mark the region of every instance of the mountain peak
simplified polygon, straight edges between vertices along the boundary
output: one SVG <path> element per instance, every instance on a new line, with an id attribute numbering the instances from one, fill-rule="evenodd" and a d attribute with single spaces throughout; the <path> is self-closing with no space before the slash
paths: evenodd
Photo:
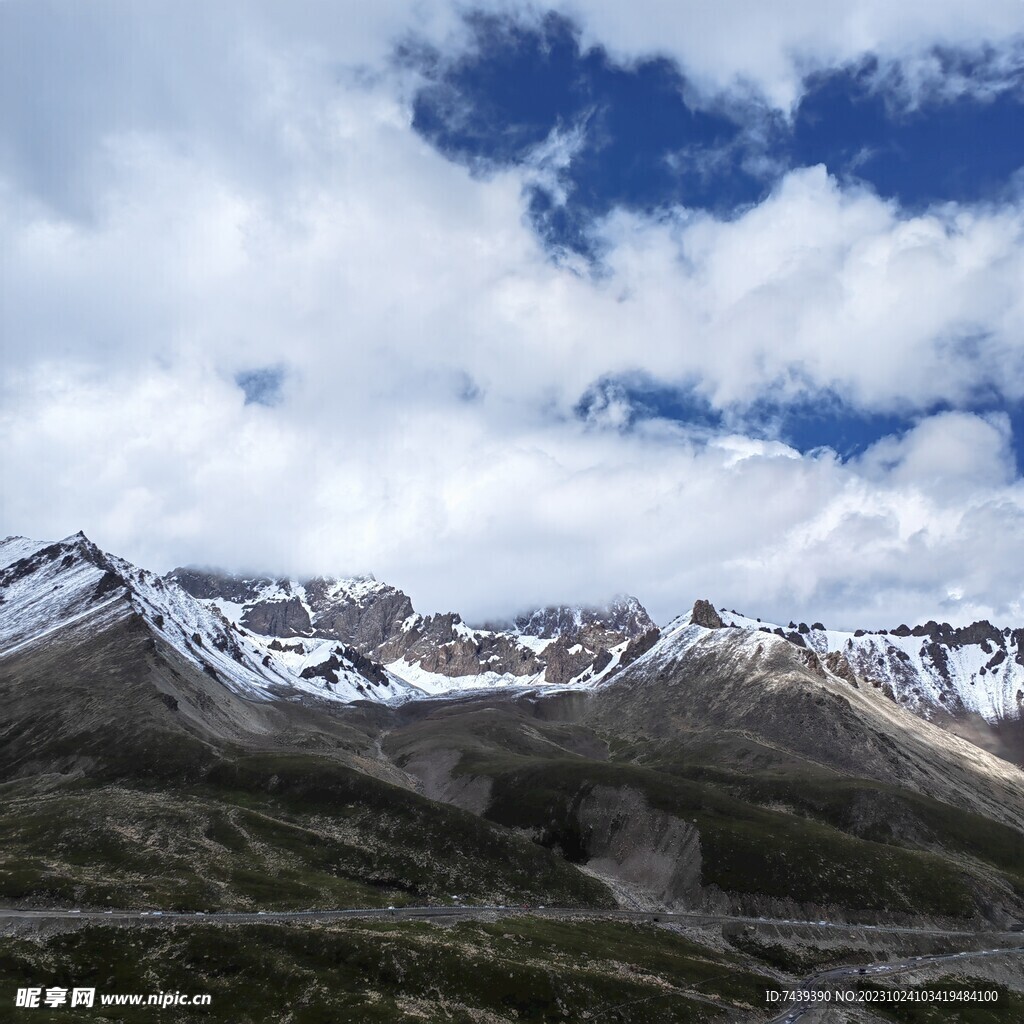
<path id="1" fill-rule="evenodd" d="M 709 600 L 699 598 L 694 604 L 690 616 L 690 620 L 692 624 L 701 626 L 710 629 L 719 629 L 724 627 L 724 622 Z"/>
<path id="2" fill-rule="evenodd" d="M 581 635 L 602 632 L 613 632 L 631 640 L 657 627 L 637 598 L 627 595 L 617 595 L 604 605 L 591 606 L 581 605 L 555 605 L 539 608 L 517 616 L 514 620 L 515 629 L 522 635 L 551 639 L 559 638 L 569 640 Z"/>
<path id="3" fill-rule="evenodd" d="M 125 612 L 124 600 L 131 588 L 116 561 L 108 557 L 81 532 L 56 542 L 38 542 L 23 538 L 9 538 L 0 545 L 0 602 L 4 607 L 3 623 L 0 627 L 0 651 L 8 653 L 67 625 L 94 620 L 95 616 L 116 616 Z"/>

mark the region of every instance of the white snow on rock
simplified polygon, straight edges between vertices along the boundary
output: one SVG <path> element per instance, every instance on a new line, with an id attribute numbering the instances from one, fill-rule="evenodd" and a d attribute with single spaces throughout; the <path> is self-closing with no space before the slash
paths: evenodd
<path id="1" fill-rule="evenodd" d="M 571 655 L 584 650 L 574 631 L 584 628 L 605 629 L 598 610 L 555 606 L 522 616 L 507 629 L 473 629 L 456 616 L 435 618 L 451 624 L 451 638 L 436 643 L 477 645 L 481 671 L 453 676 L 423 668 L 423 655 L 391 656 L 384 665 L 311 627 L 300 635 L 273 637 L 256 633 L 246 627 L 247 614 L 260 604 L 298 601 L 314 623 L 317 609 L 356 605 L 365 610 L 381 599 L 408 610 L 406 595 L 369 575 L 338 580 L 318 579 L 304 584 L 286 580 L 229 578 L 231 597 L 195 598 L 171 577 L 161 577 L 99 549 L 81 533 L 57 542 L 36 542 L 20 536 L 0 540 L 0 659 L 69 635 L 87 635 L 118 619 L 140 614 L 160 641 L 234 691 L 256 700 L 303 699 L 345 703 L 364 700 L 389 703 L 431 696 L 493 689 L 588 688 L 602 686 L 618 674 L 630 641 L 607 645 L 608 654 L 568 680 L 550 681 L 543 657 L 558 636 Z M 656 642 L 634 664 L 668 662 L 681 658 L 696 645 L 719 645 L 723 651 L 795 643 L 823 659 L 831 652 L 840 652 L 864 685 L 890 686 L 895 703 L 927 719 L 944 712 L 976 714 L 992 724 L 1024 715 L 1024 631 L 979 624 L 960 631 L 938 623 L 894 632 L 836 631 L 814 624 L 778 625 L 719 608 L 723 628 L 712 630 L 692 622 L 692 612 L 676 618 L 661 630 Z M 492 650 L 496 637 L 520 647 L 533 667 L 520 676 L 504 670 Z M 618 598 L 607 612 L 631 623 L 634 632 L 650 622 L 638 601 Z M 392 636 L 427 630 L 431 618 L 400 610 Z"/>
<path id="2" fill-rule="evenodd" d="M 404 698 L 409 684 L 395 677 L 373 682 L 336 651 L 338 644 L 323 640 L 299 641 L 296 650 L 274 650 L 272 638 L 259 636 L 235 625 L 212 603 L 199 601 L 171 582 L 97 548 L 80 533 L 59 542 L 39 543 L 12 537 L 0 543 L 0 659 L 37 644 L 47 643 L 85 626 L 93 633 L 102 625 L 137 614 L 149 624 L 155 637 L 175 650 L 177 654 L 239 694 L 257 700 L 307 698 L 348 703 L 359 700 L 386 702 Z M 325 674 L 302 677 L 305 671 L 330 662 L 335 661 Z"/>
<path id="3" fill-rule="evenodd" d="M 981 623 L 962 631 L 939 626 L 917 627 L 906 636 L 889 631 L 838 631 L 801 624 L 782 626 L 722 609 L 718 612 L 726 626 L 734 626 L 760 636 L 777 635 L 777 629 L 791 639 L 795 633 L 807 648 L 822 656 L 834 651 L 844 655 L 855 673 L 862 679 L 891 686 L 896 702 L 928 719 L 942 710 L 954 713 L 960 710 L 979 715 L 990 723 L 1024 716 L 1024 665 L 1017 646 L 1022 632 Z M 991 634 L 978 641 L 969 639 L 972 631 Z"/>

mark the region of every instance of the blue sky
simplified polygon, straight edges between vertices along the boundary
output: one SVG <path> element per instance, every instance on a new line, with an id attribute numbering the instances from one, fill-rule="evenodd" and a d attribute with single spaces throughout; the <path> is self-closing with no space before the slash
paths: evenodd
<path id="1" fill-rule="evenodd" d="M 587 601 L 632 591 L 663 621 L 701 596 L 766 617 L 872 627 L 919 619 L 1024 621 L 1024 594 L 1006 569 L 1024 554 L 1024 16 L 1019 0 L 933 0 L 696 4 L 586 2 L 362 5 L 313 1 L 228 5 L 7 0 L 0 8 L 0 485 L 0 532 L 56 537 L 83 529 L 99 543 L 153 569 L 193 562 L 294 573 L 371 571 L 410 590 L 418 606 L 492 618 L 548 601 Z"/>

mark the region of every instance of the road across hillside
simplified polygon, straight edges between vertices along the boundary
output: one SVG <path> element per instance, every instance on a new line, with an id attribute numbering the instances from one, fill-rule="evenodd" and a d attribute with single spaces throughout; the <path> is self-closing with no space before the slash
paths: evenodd
<path id="1" fill-rule="evenodd" d="M 1010 947 L 911 957 L 892 961 L 844 966 L 817 973 L 807 978 L 794 990 L 802 994 L 789 1007 L 770 1020 L 767 1024 L 794 1024 L 813 1009 L 819 1006 L 823 1008 L 838 1005 L 833 1002 L 816 998 L 815 993 L 833 992 L 844 987 L 840 984 L 847 979 L 871 979 L 883 976 L 889 976 L 943 962 L 958 961 L 1011 954 L 1024 956 L 1024 946 Z"/>
<path id="2" fill-rule="evenodd" d="M 341 908 L 332 910 L 223 912 L 186 912 L 166 910 L 88 910 L 53 908 L 41 909 L 0 908 L 0 919 L 85 919 L 116 923 L 129 921 L 221 924 L 296 921 L 329 921 L 351 919 L 417 919 L 421 920 L 472 919 L 493 914 L 614 919 L 642 922 L 729 923 L 769 926 L 813 927 L 841 931 L 868 931 L 891 934 L 974 937 L 1014 934 L 1008 932 L 957 930 L 884 925 L 726 915 L 693 911 L 673 912 L 506 905 L 403 906 L 380 908 Z"/>

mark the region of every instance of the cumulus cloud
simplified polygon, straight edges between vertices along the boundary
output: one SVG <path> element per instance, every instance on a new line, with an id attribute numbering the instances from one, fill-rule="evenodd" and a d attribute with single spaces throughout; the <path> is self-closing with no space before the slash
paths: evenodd
<path id="1" fill-rule="evenodd" d="M 676 221 L 654 223 L 621 213 L 607 223 L 614 274 L 608 290 L 623 300 L 600 309 L 601 320 L 613 316 L 624 334 L 643 307 L 643 347 L 650 371 L 680 378 L 699 371 L 709 392 L 720 405 L 749 400 L 767 387 L 786 398 L 829 388 L 867 409 L 922 408 L 942 399 L 962 401 L 991 389 L 1018 398 L 1024 385 L 1024 303 L 1018 283 L 1024 276 L 1024 214 L 1019 207 L 969 209 L 952 204 L 910 217 L 865 189 L 841 188 L 820 166 L 790 172 L 765 202 L 729 221 L 683 212 Z"/>
<path id="2" fill-rule="evenodd" d="M 858 61 L 870 54 L 887 64 L 914 64 L 917 73 L 907 79 L 931 90 L 937 78 L 929 70 L 935 48 L 984 52 L 995 69 L 1012 63 L 1024 29 L 1018 0 L 992 0 L 967 6 L 957 0 L 903 0 L 899 5 L 880 0 L 784 0 L 770 4 L 752 4 L 742 0 L 722 0 L 718 3 L 666 3 L 661 0 L 640 0 L 627 6 L 607 0 L 561 0 L 555 6 L 577 19 L 585 29 L 585 41 L 603 44 L 622 60 L 635 59 L 638 54 L 662 53 L 678 60 L 701 86 L 713 92 L 745 85 L 782 110 L 790 110 L 800 97 L 803 78 L 814 70 Z M 973 88 L 971 81 L 960 75 L 961 89 Z M 990 85 L 998 76 L 995 71 L 986 77 Z"/>
<path id="3" fill-rule="evenodd" d="M 879 463 L 894 458 L 892 442 L 845 466 L 827 451 L 806 457 L 777 443 L 732 436 L 697 442 L 664 425 L 648 425 L 639 433 L 589 433 L 576 422 L 512 433 L 496 430 L 478 406 L 464 406 L 460 412 L 388 410 L 379 424 L 354 436 L 327 413 L 314 426 L 279 420 L 277 411 L 244 404 L 237 390 L 208 376 L 156 371 L 90 386 L 52 376 L 23 392 L 32 399 L 2 425 L 10 446 L 5 473 L 19 484 L 6 495 L 5 522 L 29 522 L 45 536 L 66 531 L 70 514 L 101 542 L 146 564 L 164 568 L 184 558 L 203 563 L 289 568 L 297 572 L 371 570 L 409 590 L 424 609 L 456 607 L 479 619 L 548 600 L 587 600 L 619 590 L 636 591 L 665 620 L 699 594 L 755 614 L 829 620 L 834 625 L 893 626 L 894 620 L 986 614 L 1007 619 L 1024 613 L 1016 584 L 1004 571 L 1024 535 L 1024 493 L 993 460 L 987 423 L 961 424 L 959 489 L 879 471 Z M 926 421 L 898 454 L 901 472 L 928 454 L 933 426 Z M 946 600 L 952 588 L 964 599 Z"/>
<path id="4" fill-rule="evenodd" d="M 389 64 L 394 41 L 415 30 L 444 43 L 460 31 L 458 17 L 397 5 L 355 18 L 320 5 L 195 8 L 208 32 L 162 35 L 170 8 L 90 8 L 80 53 L 70 27 L 59 30 L 73 61 L 45 96 L 28 95 L 28 56 L 45 31 L 34 6 L 11 3 L 0 14 L 22 19 L 15 92 L 0 90 L 19 115 L 0 149 L 0 334 L 4 342 L 0 532 L 56 537 L 83 528 L 100 543 L 155 569 L 190 561 L 303 573 L 370 571 L 407 588 L 422 609 L 455 608 L 480 618 L 543 602 L 635 592 L 664 620 L 701 594 L 757 614 L 826 619 L 835 625 L 894 626 L 893 618 L 1021 616 L 1021 596 L 1003 571 L 1024 538 L 1024 495 L 1013 468 L 1006 418 L 930 410 L 984 395 L 1024 398 L 1023 212 L 1018 206 L 947 207 L 911 214 L 812 168 L 791 172 L 762 204 L 728 220 L 680 209 L 658 219 L 617 212 L 597 226 L 608 252 L 602 276 L 554 264 L 526 220 L 523 190 L 571 151 L 572 135 L 557 137 L 534 165 L 481 177 L 445 160 L 410 129 L 408 73 Z M 806 454 L 742 428 L 759 401 L 816 398 L 825 392 L 866 410 L 898 410 L 917 417 L 917 427 L 845 462 L 828 449 Z M 796 53 L 832 60 L 837 30 L 794 4 L 755 55 L 744 39 L 715 74 L 749 79 L 784 98 Z M 722 416 L 722 429 L 631 416 L 627 398 L 610 389 L 585 418 L 578 403 L 598 381 L 636 374 L 694 390 Z M 697 46 L 666 28 L 658 46 L 595 3 L 582 22 L 627 49 Z M 932 8 L 941 37 L 1008 32 L 999 2 L 982 14 Z M 922 19 L 912 9 L 898 31 L 880 5 L 862 5 L 865 45 L 909 46 Z M 712 54 L 727 49 L 700 6 L 691 11 Z M 272 386 L 260 401 L 243 384 L 258 370 Z M 677 53 L 710 76 L 709 56 Z M 84 86 L 91 101 L 78 111 L 69 98 Z M 119 72 L 111 55 L 139 46 Z M 760 9 L 745 4 L 756 40 Z"/>
<path id="5" fill-rule="evenodd" d="M 877 442 L 859 459 L 860 469 L 869 478 L 876 481 L 887 480 L 896 485 L 915 486 L 924 491 L 955 491 L 1000 488 L 1011 484 L 1016 474 L 1011 444 L 1011 434 L 1008 419 L 1004 414 L 985 416 L 948 412 L 929 417 L 901 437 L 887 437 Z"/>

